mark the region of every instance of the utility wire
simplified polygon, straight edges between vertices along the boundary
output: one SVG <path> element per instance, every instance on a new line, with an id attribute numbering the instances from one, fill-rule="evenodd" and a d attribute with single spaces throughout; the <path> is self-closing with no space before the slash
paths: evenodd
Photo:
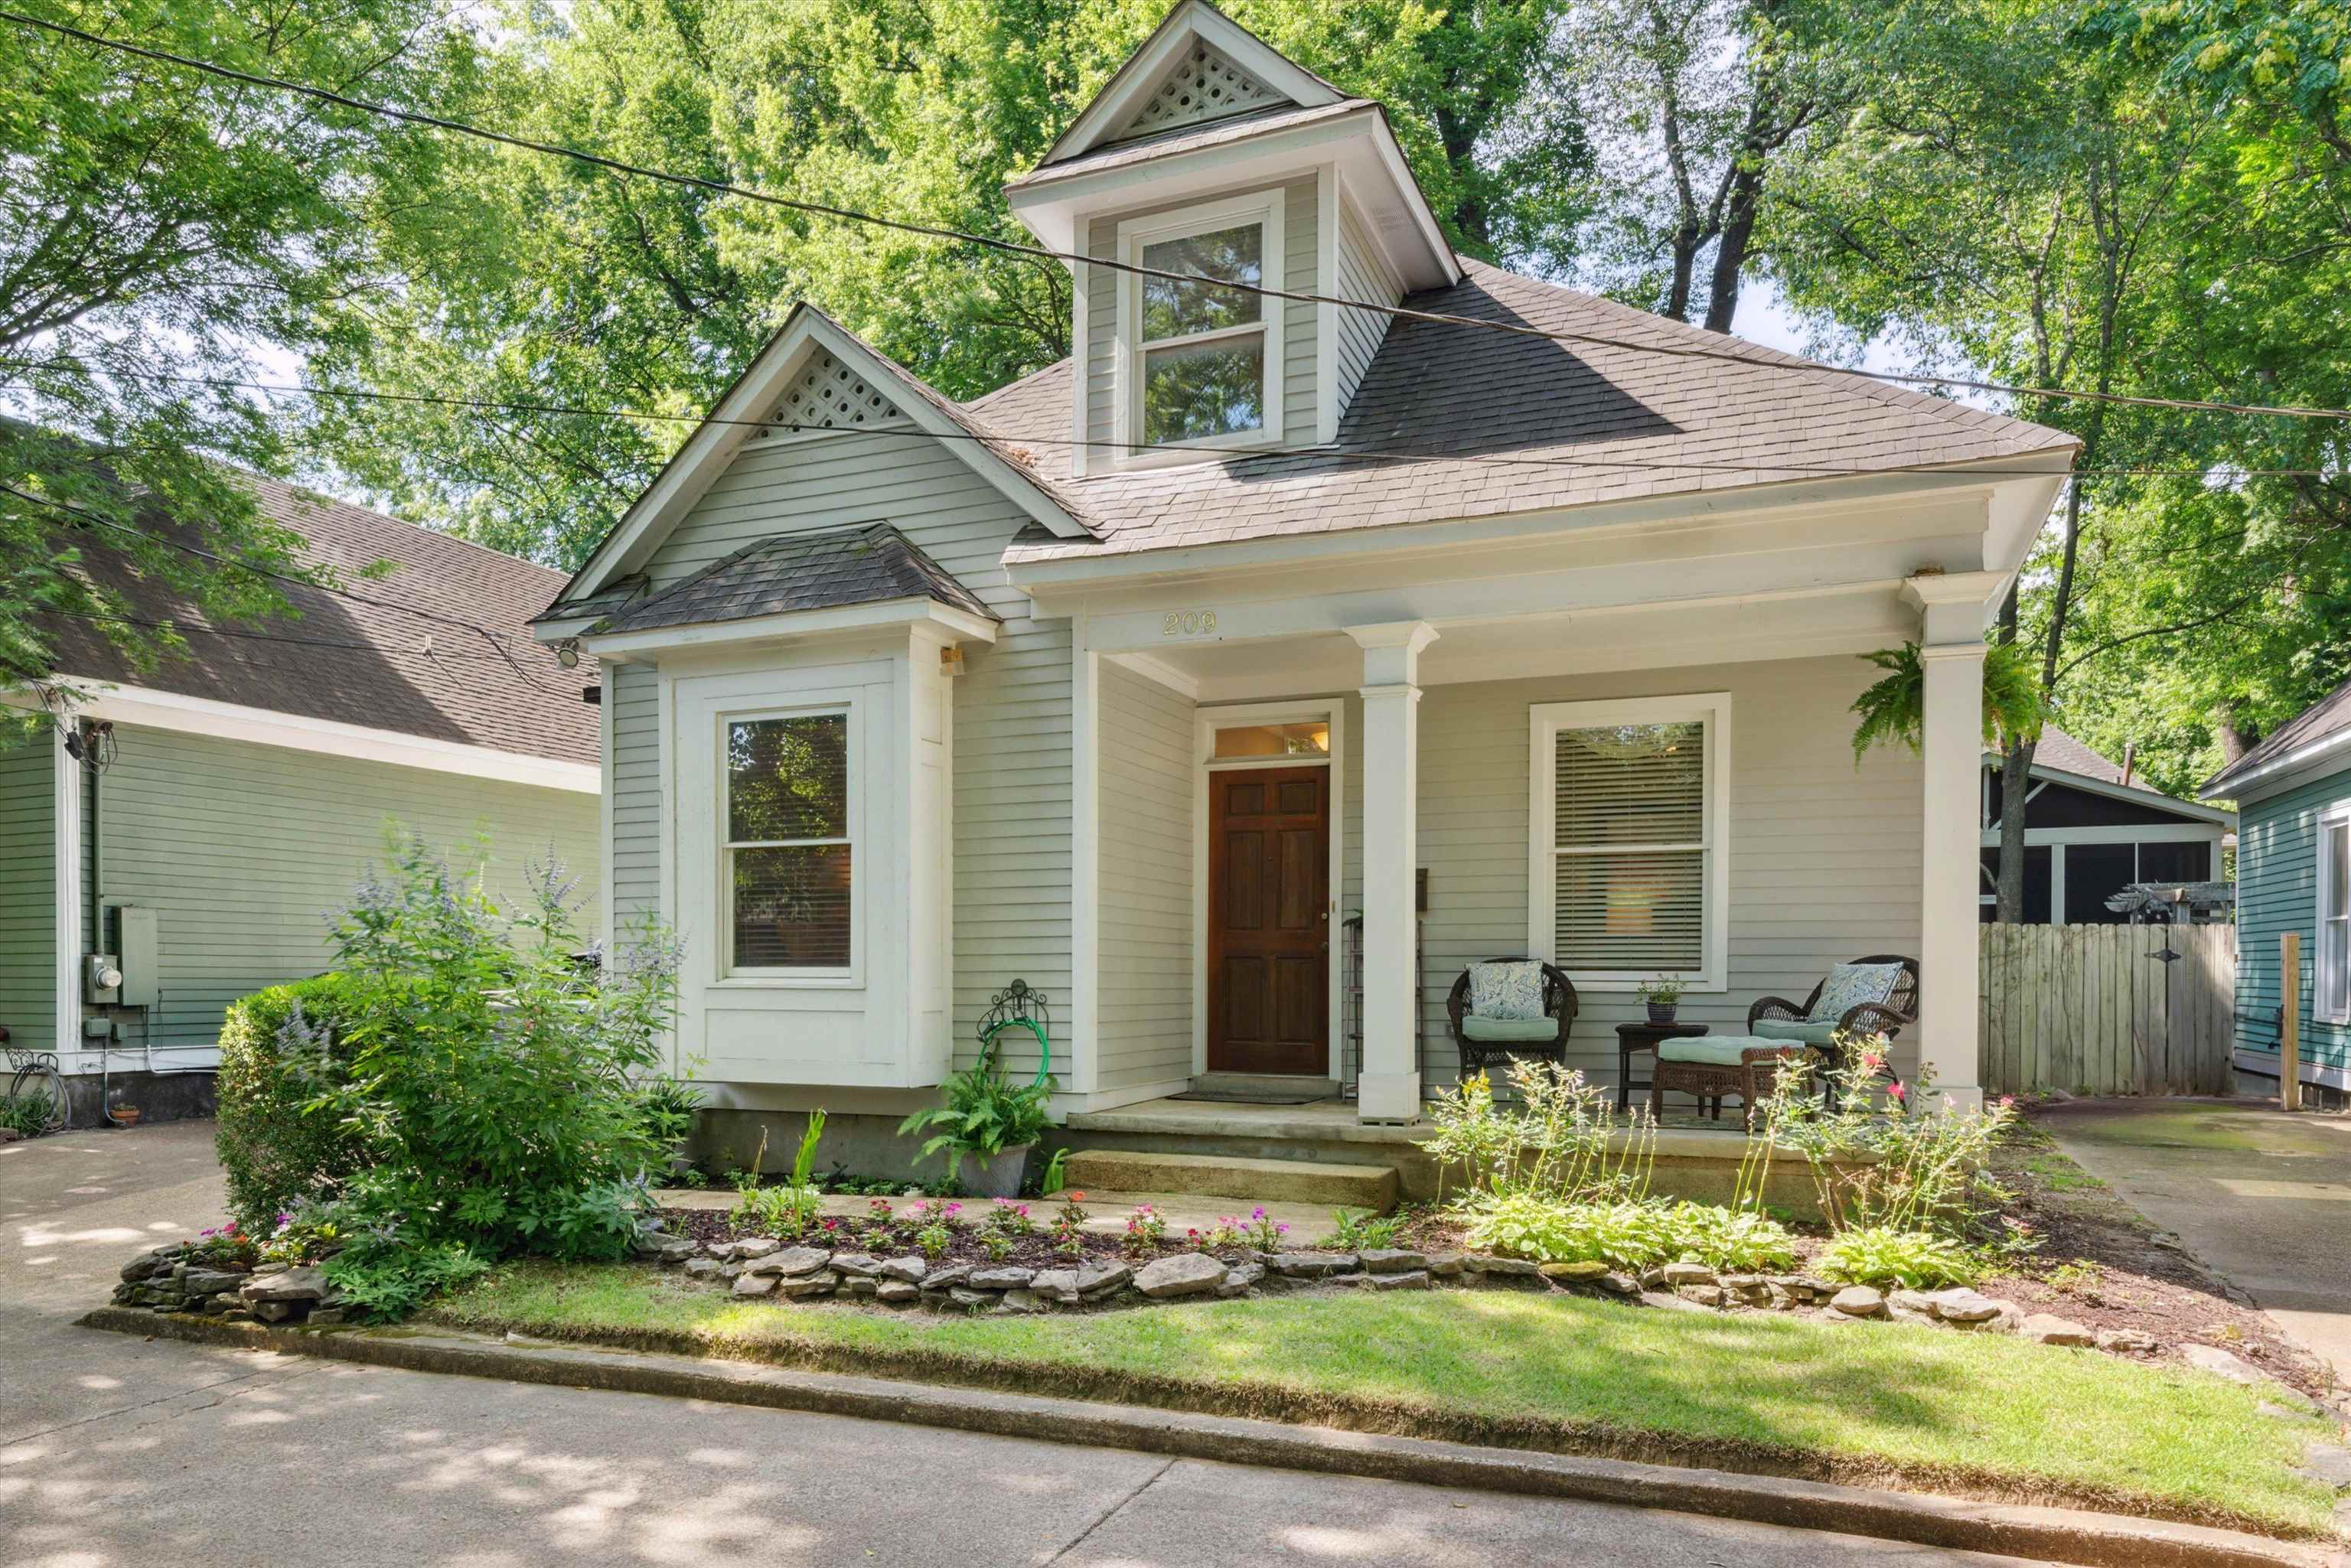
<path id="1" fill-rule="evenodd" d="M 394 601 L 379 599 L 219 554 L 157 532 L 122 524 L 2 483 L 0 491 L 49 509 L 80 524 L 92 524 L 172 548 L 209 562 L 295 586 L 307 588 L 373 607 L 393 611 L 471 632 L 482 637 L 523 681 L 539 689 L 550 691 L 515 659 L 497 633 L 474 622 Z"/>
<path id="2" fill-rule="evenodd" d="M 0 9 L 0 20 L 73 39 L 85 44 L 251 86 L 271 89 L 412 125 L 458 134 L 543 155 L 569 159 L 611 172 L 819 216 L 981 247 L 1025 258 L 1104 268 L 1130 275 L 1273 298 L 1366 311 L 1402 319 L 1479 329 L 1556 342 L 1589 344 L 1663 356 L 1710 360 L 1761 369 L 1838 375 L 1890 384 L 1936 386 L 2014 396 L 2186 411 L 2351 421 L 2351 409 L 2227 403 L 2215 401 L 2148 397 L 2075 389 L 2038 388 L 1964 377 L 1866 370 L 1792 360 L 1786 363 L 1725 350 L 1642 342 L 1598 334 L 1552 330 L 1513 322 L 1356 300 L 1309 291 L 1282 289 L 1102 258 L 778 194 L 707 177 L 666 172 L 574 148 L 357 98 L 306 83 L 242 70 L 97 34 L 59 22 Z"/>
<path id="3" fill-rule="evenodd" d="M 1254 460 L 1292 457 L 1369 463 L 1456 462 L 1472 465 L 1667 472 L 1787 473 L 1823 477 L 1958 472 L 1988 477 L 2047 477 L 2059 471 L 2043 468 L 1987 468 L 1962 462 L 1876 466 L 1762 462 L 1734 463 L 1517 455 L 1400 447 L 1267 446 L 1213 450 L 1177 443 L 1144 443 L 1027 434 L 993 430 L 977 432 L 872 429 L 864 434 L 1009 445 L 1099 449 L 1124 455 L 1169 451 L 1201 459 Z M 771 432 L 841 432 L 844 427 L 767 419 L 743 419 L 430 394 L 263 382 L 129 370 L 99 373 L 148 381 L 277 394 L 604 420 L 742 427 Z M 2109 467 L 2063 471 L 2067 478 L 2156 477 L 2331 478 L 2340 476 L 2321 469 L 2251 468 L 2217 464 L 2199 467 Z M 22 379 L 0 379 L 0 385 L 29 386 Z"/>

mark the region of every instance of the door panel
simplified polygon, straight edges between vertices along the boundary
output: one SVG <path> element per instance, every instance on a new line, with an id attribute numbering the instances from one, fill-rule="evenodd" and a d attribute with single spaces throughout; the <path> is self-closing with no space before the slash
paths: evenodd
<path id="1" fill-rule="evenodd" d="M 1326 767 L 1213 771 L 1209 776 L 1208 1066 L 1214 1071 L 1318 1074 L 1328 1072 L 1329 807 Z"/>

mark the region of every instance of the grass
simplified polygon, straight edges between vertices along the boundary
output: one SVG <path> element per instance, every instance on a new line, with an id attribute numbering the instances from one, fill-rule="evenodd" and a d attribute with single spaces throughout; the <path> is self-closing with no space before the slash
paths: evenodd
<path id="1" fill-rule="evenodd" d="M 2318 1418 L 2261 1415 L 2256 1393 L 2205 1375 L 2007 1339 L 1880 1325 L 1834 1326 L 1774 1315 L 1705 1316 L 1635 1309 L 1614 1301 L 1528 1292 L 1329 1293 L 1040 1317 L 955 1317 L 738 1301 L 645 1268 L 512 1264 L 438 1305 L 427 1320 L 453 1326 L 1419 1435 L 2106 1510 L 2301 1536 L 2328 1536 L 2332 1491 L 2290 1474 L 2305 1441 L 2326 1435 Z"/>

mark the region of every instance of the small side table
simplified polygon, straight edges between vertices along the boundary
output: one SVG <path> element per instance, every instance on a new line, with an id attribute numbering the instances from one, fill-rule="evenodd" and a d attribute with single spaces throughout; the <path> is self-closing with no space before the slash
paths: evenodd
<path id="1" fill-rule="evenodd" d="M 1630 1077 L 1635 1052 L 1652 1052 L 1654 1074 L 1654 1053 L 1661 1041 L 1669 1039 L 1699 1036 L 1708 1033 L 1708 1026 L 1702 1023 L 1678 1022 L 1659 1024 L 1644 1021 L 1620 1023 L 1615 1026 L 1620 1059 L 1617 1109 L 1621 1113 L 1629 1110 L 1631 1091 L 1637 1089 L 1647 1092 L 1653 1085 L 1648 1082 L 1634 1082 Z"/>

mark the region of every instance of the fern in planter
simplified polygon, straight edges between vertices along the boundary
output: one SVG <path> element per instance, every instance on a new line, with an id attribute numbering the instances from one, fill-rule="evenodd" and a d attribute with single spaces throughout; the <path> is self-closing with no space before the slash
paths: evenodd
<path id="1" fill-rule="evenodd" d="M 1031 1145 L 1051 1124 L 1049 1109 L 1051 1082 L 1018 1087 L 1005 1080 L 991 1053 L 972 1068 L 951 1075 L 942 1086 L 946 1105 L 917 1112 L 904 1119 L 898 1130 L 902 1137 L 932 1131 L 920 1151 L 923 1158 L 945 1151 L 948 1155 L 947 1176 L 955 1177 L 966 1155 L 987 1160 L 1006 1150 Z"/>
<path id="2" fill-rule="evenodd" d="M 1887 674 L 1863 692 L 1850 709 L 1861 717 L 1852 738 L 1857 766 L 1872 746 L 1902 744 L 1917 754 L 1923 747 L 1924 669 L 1919 644 L 1907 642 L 1898 649 L 1879 650 L 1861 656 Z M 2028 650 L 2017 643 L 1995 643 L 1987 648 L 1983 675 L 1982 737 L 1987 745 L 2004 748 L 2011 740 L 2037 738 L 2046 721 L 2046 711 Z"/>

